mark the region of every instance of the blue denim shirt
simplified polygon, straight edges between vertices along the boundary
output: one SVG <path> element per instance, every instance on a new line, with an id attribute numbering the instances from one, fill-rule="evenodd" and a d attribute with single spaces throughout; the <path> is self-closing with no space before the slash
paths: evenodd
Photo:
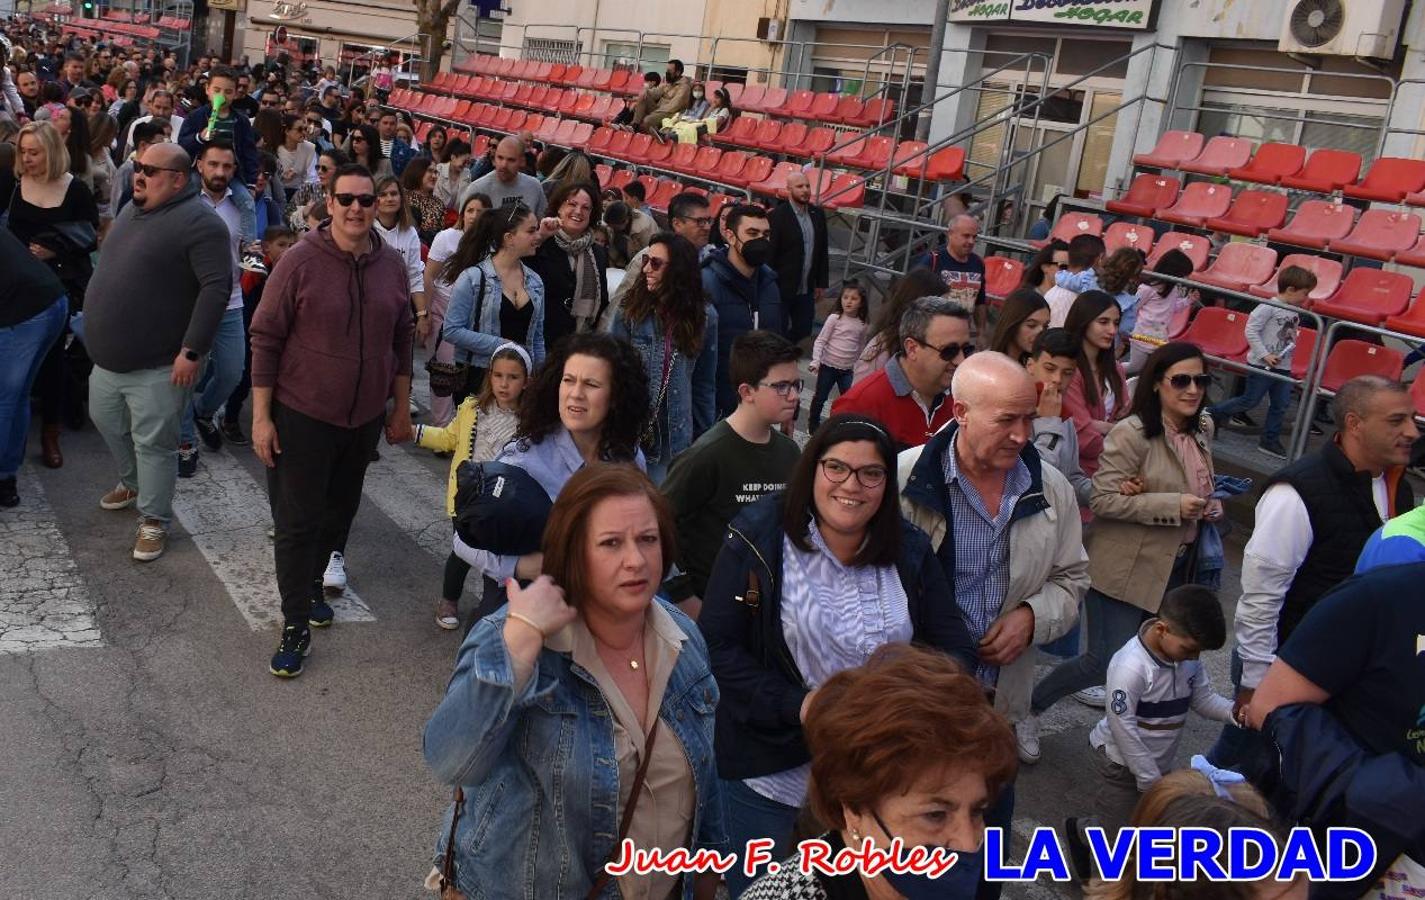
<path id="1" fill-rule="evenodd" d="M 488 368 L 491 355 L 507 340 L 501 336 L 499 316 L 503 292 L 502 283 L 489 257 L 462 272 L 452 286 L 450 300 L 442 328 L 442 339 L 457 348 L 457 359 L 479 368 Z M 544 333 L 544 285 L 538 274 L 524 265 L 526 291 L 534 308 L 528 334 L 522 339 L 514 339 L 528 350 L 535 367 L 541 364 L 545 356 Z M 482 273 L 485 282 L 484 299 L 480 306 L 480 320 L 472 324 Z"/>
<path id="2" fill-rule="evenodd" d="M 544 647 L 522 692 L 514 694 L 514 670 L 503 638 L 504 608 L 482 620 L 463 643 L 444 699 L 427 724 L 422 745 L 427 763 L 443 783 L 463 785 L 466 803 L 456 833 L 456 886 L 469 898 L 524 898 L 528 900 L 583 900 L 598 871 L 614 851 L 619 827 L 619 776 L 614 740 L 614 715 L 591 673 L 572 662 L 571 655 Z M 672 605 L 656 598 L 687 636 L 671 674 L 658 715 L 662 726 L 671 729 L 683 746 L 693 776 L 696 796 L 691 849 L 728 850 L 713 751 L 714 713 L 718 698 L 705 644 L 695 624 Z M 444 817 L 435 853 L 437 866 L 443 856 L 454 804 Z M 694 879 L 685 877 L 681 896 L 692 900 Z M 602 897 L 618 898 L 617 880 L 611 880 Z"/>
<path id="3" fill-rule="evenodd" d="M 667 463 L 684 450 L 715 421 L 716 374 L 718 358 L 718 315 L 711 303 L 704 303 L 706 322 L 703 334 L 701 351 L 691 363 L 683 353 L 677 352 L 669 372 L 669 380 L 664 405 L 665 414 L 655 409 L 653 414 L 661 417 L 661 446 L 652 449 L 649 461 Z M 651 316 L 638 324 L 630 324 L 620 308 L 614 315 L 610 333 L 631 342 L 643 360 L 649 381 L 650 403 L 656 400 L 662 377 L 664 362 L 664 336 L 660 333 L 656 317 Z"/>

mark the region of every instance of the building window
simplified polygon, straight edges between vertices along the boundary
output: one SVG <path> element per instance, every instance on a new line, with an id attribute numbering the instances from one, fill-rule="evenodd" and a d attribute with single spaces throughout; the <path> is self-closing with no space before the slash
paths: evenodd
<path id="1" fill-rule="evenodd" d="M 522 55 L 523 59 L 562 64 L 577 64 L 581 54 L 581 42 L 540 38 L 526 38 Z"/>
<path id="2" fill-rule="evenodd" d="M 636 71 L 662 73 L 670 56 L 671 50 L 670 45 L 644 43 L 641 48 L 637 42 L 607 41 L 603 45 L 604 66 L 613 69 L 624 69 Z"/>

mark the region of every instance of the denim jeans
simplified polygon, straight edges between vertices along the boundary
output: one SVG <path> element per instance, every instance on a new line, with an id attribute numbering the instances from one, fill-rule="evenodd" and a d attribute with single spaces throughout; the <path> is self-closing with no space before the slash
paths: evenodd
<path id="1" fill-rule="evenodd" d="M 1265 395 L 1268 399 L 1269 404 L 1261 439 L 1263 443 L 1279 442 L 1284 419 L 1291 400 L 1292 387 L 1291 383 L 1253 372 L 1247 374 L 1244 391 L 1240 395 L 1210 407 L 1207 412 L 1216 419 L 1221 419 L 1252 410 L 1258 406 Z"/>
<path id="2" fill-rule="evenodd" d="M 1073 692 L 1104 683 L 1107 665 L 1113 654 L 1134 636 L 1147 615 L 1143 609 L 1107 596 L 1090 587 L 1085 599 L 1087 642 L 1084 653 L 1059 665 L 1034 688 L 1031 707 L 1033 713 L 1039 715 L 1063 697 Z"/>
<path id="3" fill-rule="evenodd" d="M 836 387 L 840 395 L 849 390 L 852 384 L 853 371 L 832 367 L 823 363 L 819 365 L 813 398 L 809 412 L 808 430 L 814 432 L 820 423 L 823 407 L 829 399 L 832 387 Z"/>
<path id="4" fill-rule="evenodd" d="M 738 856 L 738 864 L 724 874 L 730 900 L 735 900 L 760 876 L 765 873 L 765 868 L 750 878 L 743 874 L 741 855 L 748 841 L 755 839 L 773 839 L 776 843 L 770 851 L 772 860 L 780 863 L 793 853 L 792 841 L 799 810 L 763 796 L 741 781 L 724 779 L 721 783 L 723 800 L 724 820 L 731 847 Z"/>
<path id="5" fill-rule="evenodd" d="M 1273 749 L 1261 732 L 1249 729 L 1243 729 L 1232 723 L 1225 723 L 1217 740 L 1206 755 L 1209 761 L 1217 767 L 1237 771 L 1254 781 L 1271 768 Z M 1230 673 L 1233 695 L 1240 689 L 1243 666 L 1239 652 L 1234 648 L 1231 653 L 1230 664 Z"/>
<path id="6" fill-rule="evenodd" d="M 183 416 L 180 440 L 182 444 L 194 444 L 196 439 L 195 416 L 210 417 L 223 408 L 242 378 L 246 357 L 244 314 L 243 308 L 233 308 L 226 311 L 215 334 L 204 371 L 194 388 L 193 400 Z"/>
<path id="7" fill-rule="evenodd" d="M 30 393 L 41 365 L 47 353 L 62 332 L 67 319 L 68 299 L 62 295 L 43 311 L 16 325 L 0 328 L 0 479 L 13 478 L 23 460 L 30 421 Z"/>
<path id="8" fill-rule="evenodd" d="M 138 492 L 137 506 L 140 516 L 168 523 L 172 517 L 172 501 L 176 484 L 178 439 L 183 412 L 191 404 L 192 388 L 171 384 L 172 366 L 118 373 L 95 366 L 89 378 L 90 416 L 119 467 L 120 484 Z"/>
<path id="9" fill-rule="evenodd" d="M 243 246 L 260 239 L 261 235 L 257 232 L 257 224 L 256 205 L 250 189 L 242 183 L 240 179 L 235 179 L 230 185 L 232 192 L 232 199 L 239 212 L 240 220 L 240 239 Z"/>

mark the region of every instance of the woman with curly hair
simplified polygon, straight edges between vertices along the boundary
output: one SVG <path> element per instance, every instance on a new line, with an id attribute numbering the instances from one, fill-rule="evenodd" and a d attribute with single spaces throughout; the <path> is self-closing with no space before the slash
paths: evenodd
<path id="1" fill-rule="evenodd" d="M 585 465 L 597 462 L 632 462 L 641 470 L 647 467 L 638 443 L 648 419 L 649 387 L 643 361 L 631 345 L 608 334 L 595 332 L 573 335 L 559 342 L 532 378 L 521 398 L 516 436 L 495 461 L 524 469 L 555 501 L 566 482 Z M 503 584 L 512 577 L 530 581 L 542 572 L 543 554 L 532 553 L 521 556 L 502 556 L 468 546 L 456 536 L 453 551 L 468 564 L 486 573 L 485 599 L 472 622 L 505 603 Z"/>
<path id="2" fill-rule="evenodd" d="M 653 237 L 643 261 L 642 272 L 614 317 L 611 333 L 632 343 L 644 361 L 650 388 L 650 425 L 642 442 L 654 484 L 661 484 L 673 457 L 684 450 L 715 421 L 715 376 L 717 365 L 717 314 L 702 290 L 697 251 L 688 240 L 671 232 L 661 232 Z"/>

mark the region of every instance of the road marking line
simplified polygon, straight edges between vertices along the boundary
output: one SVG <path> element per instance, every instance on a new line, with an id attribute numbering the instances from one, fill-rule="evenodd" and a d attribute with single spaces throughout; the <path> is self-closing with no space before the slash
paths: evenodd
<path id="1" fill-rule="evenodd" d="M 180 480 L 173 504 L 175 515 L 254 632 L 280 628 L 283 622 L 271 540 L 266 535 L 271 523 L 270 509 L 265 488 L 233 458 L 222 452 L 204 453 L 196 477 Z M 338 622 L 372 622 L 376 618 L 365 604 L 349 587 L 342 597 L 329 599 Z"/>
<path id="2" fill-rule="evenodd" d="M 422 466 L 407 449 L 382 444 L 380 460 L 370 463 L 362 492 L 402 531 L 435 556 L 443 560 L 451 553 L 452 533 L 450 519 L 446 515 L 446 478 Z"/>
<path id="3" fill-rule="evenodd" d="M 21 504 L 0 516 L 0 545 L 5 547 L 4 579 L 0 579 L 0 654 L 23 653 L 62 648 L 96 648 L 104 646 L 95 616 L 95 606 L 35 471 L 28 464 L 21 469 L 21 487 L 24 492 Z"/>

